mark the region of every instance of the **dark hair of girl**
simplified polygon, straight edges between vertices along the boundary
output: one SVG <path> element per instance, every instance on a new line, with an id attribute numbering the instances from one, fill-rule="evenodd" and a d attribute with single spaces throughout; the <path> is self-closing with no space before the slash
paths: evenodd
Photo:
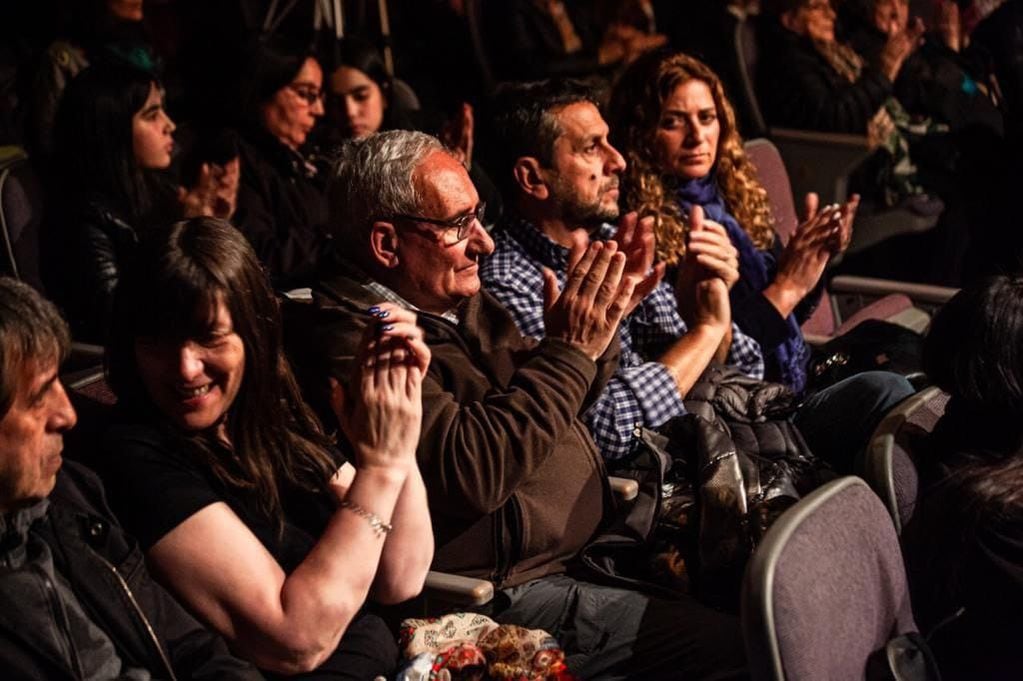
<path id="1" fill-rule="evenodd" d="M 55 122 L 56 170 L 67 195 L 83 198 L 99 196 L 136 224 L 152 210 L 154 197 L 154 181 L 151 173 L 141 168 L 136 161 L 133 140 L 133 116 L 143 108 L 152 88 L 161 86 L 154 75 L 123 63 L 108 61 L 85 69 L 65 89 Z"/>
<path id="2" fill-rule="evenodd" d="M 328 72 L 333 73 L 338 67 L 345 66 L 356 69 L 364 73 L 380 87 L 386 101 L 390 103 L 393 80 L 387 71 L 382 53 L 370 43 L 357 37 L 348 37 L 336 43 L 336 48 L 332 53 L 328 54 L 325 62 Z"/>
<path id="3" fill-rule="evenodd" d="M 976 591 L 974 566 L 992 561 L 984 555 L 988 543 L 1003 544 L 1005 528 L 1019 527 L 1023 513 L 1023 304 L 1023 276 L 995 276 L 959 291 L 935 316 L 924 343 L 923 366 L 930 379 L 950 396 L 945 412 L 928 438 L 929 448 L 917 460 L 922 478 L 930 480 L 913 516 L 927 519 L 923 524 L 910 523 L 903 537 L 915 590 L 913 596 L 921 603 L 918 615 L 929 627 L 951 614 L 949 605 L 959 607 L 964 592 Z"/>
<path id="4" fill-rule="evenodd" d="M 1022 276 L 1002 276 L 989 278 L 959 292 L 934 317 L 924 345 L 924 369 L 933 382 L 951 395 L 951 407 L 980 428 L 982 423 L 995 428 L 1008 439 L 1004 444 L 1007 449 L 1017 449 L 1023 434 L 1023 281 Z"/>
<path id="5" fill-rule="evenodd" d="M 337 468 L 328 451 L 331 441 L 302 397 L 283 350 L 282 329 L 279 306 L 265 274 L 246 238 L 228 222 L 210 218 L 194 218 L 155 232 L 141 244 L 139 254 L 121 280 L 116 293 L 114 326 L 107 354 L 107 373 L 121 404 L 139 405 L 152 411 L 156 409 L 142 381 L 136 361 L 136 341 L 147 338 L 178 340 L 209 337 L 220 304 L 226 305 L 235 332 L 241 338 L 245 352 L 242 384 L 225 417 L 229 452 L 212 428 L 206 431 L 180 434 L 191 442 L 215 476 L 226 485 L 254 490 L 263 510 L 270 519 L 281 519 L 280 485 L 285 482 L 310 491 L 322 491 Z"/>
<path id="6" fill-rule="evenodd" d="M 332 96 L 330 84 L 331 76 L 339 67 L 349 67 L 362 72 L 380 88 L 384 105 L 383 118 L 379 131 L 398 129 L 418 129 L 410 118 L 409 113 L 400 106 L 400 102 L 395 102 L 393 78 L 388 74 L 383 56 L 379 50 L 366 40 L 352 36 L 332 44 L 325 51 L 323 64 L 325 68 L 325 90 L 327 94 L 327 102 L 328 116 L 340 106 Z"/>

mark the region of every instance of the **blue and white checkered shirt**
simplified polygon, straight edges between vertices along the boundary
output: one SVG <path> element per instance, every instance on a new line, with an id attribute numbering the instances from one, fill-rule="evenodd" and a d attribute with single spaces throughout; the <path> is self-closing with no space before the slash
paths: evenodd
<path id="1" fill-rule="evenodd" d="M 632 453 L 640 426 L 656 427 L 685 412 L 676 382 L 664 365 L 647 359 L 660 356 L 688 330 L 677 310 L 674 292 L 669 284 L 662 281 L 619 326 L 621 353 L 619 367 L 603 393 L 583 416 L 606 460 L 619 459 Z M 554 242 L 527 221 L 509 222 L 494 234 L 496 250 L 483 264 L 480 272 L 484 285 L 510 312 L 524 335 L 540 338 L 544 336 L 544 303 L 542 267 L 546 266 L 555 272 L 561 286 L 565 286 L 568 249 Z M 744 373 L 757 378 L 763 378 L 764 364 L 759 343 L 744 334 L 733 323 L 733 336 L 728 361 Z M 609 239 L 617 228 L 605 224 L 594 238 Z"/>

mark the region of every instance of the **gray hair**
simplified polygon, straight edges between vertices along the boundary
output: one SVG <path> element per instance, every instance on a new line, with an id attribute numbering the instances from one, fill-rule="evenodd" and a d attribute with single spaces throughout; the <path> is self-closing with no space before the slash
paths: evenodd
<path id="1" fill-rule="evenodd" d="M 436 151 L 450 153 L 436 137 L 416 131 L 392 130 L 347 142 L 341 149 L 334 165 L 328 191 L 332 230 L 337 238 L 363 240 L 371 223 L 376 219 L 399 214 L 416 214 L 422 199 L 413 182 L 413 172 L 427 156 Z"/>
<path id="2" fill-rule="evenodd" d="M 53 361 L 59 363 L 67 356 L 70 348 L 70 333 L 67 325 L 55 306 L 29 285 L 8 277 L 0 277 L 0 373 L 0 418 L 6 415 L 13 401 L 23 366 L 30 361 Z"/>

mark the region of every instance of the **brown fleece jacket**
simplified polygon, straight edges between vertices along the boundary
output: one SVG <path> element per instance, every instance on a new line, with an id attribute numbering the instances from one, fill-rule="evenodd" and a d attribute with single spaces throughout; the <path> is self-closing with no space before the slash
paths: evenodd
<path id="1" fill-rule="evenodd" d="M 617 341 L 596 364 L 569 344 L 551 339 L 538 342 L 522 337 L 507 311 L 485 291 L 464 302 L 457 326 L 438 316 L 421 312 L 418 318 L 433 356 L 423 390 L 424 419 L 418 459 L 426 484 L 436 540 L 434 569 L 493 580 L 502 587 L 562 571 L 611 514 L 613 502 L 600 455 L 579 416 L 617 367 Z M 347 378 L 361 335 L 370 318 L 365 310 L 382 301 L 349 276 L 335 274 L 322 280 L 314 290 L 314 303 L 293 305 L 289 311 L 289 348 L 308 396 L 323 415 L 326 402 L 326 374 Z"/>

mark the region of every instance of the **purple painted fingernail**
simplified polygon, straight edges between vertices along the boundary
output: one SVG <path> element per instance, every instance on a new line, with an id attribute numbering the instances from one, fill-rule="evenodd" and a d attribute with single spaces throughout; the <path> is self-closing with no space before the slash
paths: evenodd
<path id="1" fill-rule="evenodd" d="M 367 312 L 372 315 L 374 315 L 380 312 L 380 308 L 379 307 L 374 305 L 369 308 L 368 308 Z"/>
<path id="2" fill-rule="evenodd" d="M 385 333 L 393 330 L 395 325 L 391 324 L 387 324 L 381 327 L 381 332 Z"/>

